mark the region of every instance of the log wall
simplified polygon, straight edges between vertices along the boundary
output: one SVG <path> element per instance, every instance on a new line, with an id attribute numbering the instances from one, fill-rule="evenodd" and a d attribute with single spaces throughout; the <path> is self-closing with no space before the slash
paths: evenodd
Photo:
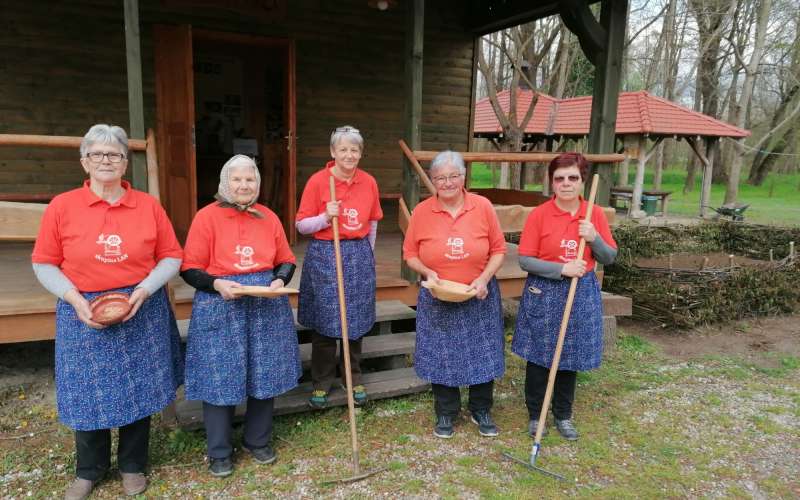
<path id="1" fill-rule="evenodd" d="M 307 178 L 329 158 L 327 139 L 334 126 L 352 123 L 365 135 L 366 152 L 361 165 L 377 177 L 382 193 L 401 192 L 401 154 L 396 142 L 403 132 L 404 6 L 382 12 L 368 7 L 366 0 L 320 0 L 286 1 L 284 12 L 272 17 L 229 11 L 184 0 L 140 0 L 145 127 L 155 127 L 154 61 L 152 29 L 153 24 L 191 24 L 194 28 L 295 39 L 297 52 L 298 194 Z M 0 10 L 0 47 L 5 55 L 0 62 L 0 133 L 81 135 L 95 122 L 115 123 L 128 128 L 127 90 L 122 2 L 83 0 L 68 2 L 34 0 L 12 3 Z M 423 148 L 467 150 L 472 79 L 473 37 L 464 27 L 465 10 L 458 0 L 429 0 L 426 10 L 424 51 Z M 0 192 L 61 192 L 78 185 L 84 177 L 76 152 L 38 149 L 0 148 Z"/>

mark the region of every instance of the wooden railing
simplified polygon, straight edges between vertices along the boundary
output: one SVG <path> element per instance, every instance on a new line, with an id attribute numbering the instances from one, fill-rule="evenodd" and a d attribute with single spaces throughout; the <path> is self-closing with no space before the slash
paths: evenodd
<path id="1" fill-rule="evenodd" d="M 0 146 L 15 147 L 36 147 L 69 149 L 78 150 L 83 137 L 15 134 L 0 134 Z M 146 152 L 146 159 L 148 178 L 148 192 L 159 200 L 160 198 L 155 134 L 152 129 L 147 129 L 146 140 L 136 139 L 129 139 L 128 144 L 129 151 Z M 10 193 L 0 193 L 0 201 L 49 201 L 56 193 L 36 193 L 32 194 Z"/>

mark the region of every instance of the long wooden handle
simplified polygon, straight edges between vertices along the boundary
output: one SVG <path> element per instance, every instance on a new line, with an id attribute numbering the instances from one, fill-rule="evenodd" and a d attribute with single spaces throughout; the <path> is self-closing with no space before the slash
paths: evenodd
<path id="1" fill-rule="evenodd" d="M 539 419 L 534 441 L 534 449 L 538 450 L 545 425 L 545 421 L 550 404 L 561 355 L 566 332 L 579 278 L 577 277 L 572 277 L 558 337 L 552 363 L 550 368 L 546 390 Z M 585 219 L 590 221 L 597 190 L 599 175 L 594 174 L 592 181 Z M 579 242 L 577 260 L 582 260 L 585 249 L 586 241 L 582 236 Z"/>
<path id="2" fill-rule="evenodd" d="M 430 193 L 432 195 L 436 195 L 436 189 L 427 174 L 421 166 L 412 151 L 402 139 L 398 141 L 402 150 L 409 161 L 412 165 Z"/>
<path id="3" fill-rule="evenodd" d="M 352 391 L 351 365 L 349 351 L 349 342 L 343 274 L 343 268 L 341 255 L 338 216 L 332 218 L 337 279 L 340 319 L 342 334 L 342 351 L 345 363 L 345 377 L 353 457 L 353 475 L 360 475 L 359 452 L 355 414 L 355 406 Z M 330 176 L 329 181 L 331 202 L 336 200 L 335 181 L 334 176 Z"/>

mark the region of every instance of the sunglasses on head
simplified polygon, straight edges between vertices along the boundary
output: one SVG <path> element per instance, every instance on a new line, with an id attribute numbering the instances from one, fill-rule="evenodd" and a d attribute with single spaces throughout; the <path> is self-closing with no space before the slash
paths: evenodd
<path id="1" fill-rule="evenodd" d="M 569 180 L 571 182 L 577 182 L 581 180 L 581 176 L 580 175 L 576 175 L 572 174 L 574 175 L 562 176 L 554 176 L 553 178 L 553 182 L 556 183 L 561 183 L 565 181 L 565 180 Z"/>

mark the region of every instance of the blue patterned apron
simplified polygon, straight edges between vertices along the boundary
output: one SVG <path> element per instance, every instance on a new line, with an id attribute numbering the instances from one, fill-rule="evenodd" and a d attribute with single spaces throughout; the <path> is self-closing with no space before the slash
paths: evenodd
<path id="1" fill-rule="evenodd" d="M 298 322 L 326 337 L 341 338 L 341 329 L 335 259 L 334 242 L 330 241 L 313 239 L 309 244 L 303 264 L 298 305 Z M 370 331 L 375 322 L 375 304 L 376 282 L 374 254 L 367 238 L 360 239 L 341 240 L 341 248 L 349 339 L 357 340 Z"/>
<path id="2" fill-rule="evenodd" d="M 501 298 L 497 281 L 493 278 L 487 286 L 489 293 L 485 300 L 475 298 L 459 303 L 441 301 L 433 297 L 427 289 L 421 287 L 418 297 L 416 327 L 416 346 L 414 358 L 415 371 L 419 377 L 430 382 L 454 387 L 484 383 L 503 376 L 504 370 L 504 340 Z"/>
<path id="3" fill-rule="evenodd" d="M 249 397 L 260 399 L 272 398 L 296 387 L 302 373 L 297 337 L 288 297 L 266 298 L 245 296 L 232 300 L 224 300 L 218 293 L 209 293 L 198 290 L 195 294 L 188 334 L 186 362 L 186 399 L 203 401 L 220 406 L 241 404 Z M 221 277 L 245 285 L 268 286 L 273 279 L 272 270 Z"/>
<path id="4" fill-rule="evenodd" d="M 90 327 L 79 320 L 73 306 L 59 299 L 56 309 L 55 374 L 58 414 L 64 424 L 76 430 L 87 431 L 120 427 L 160 411 L 174 400 L 177 387 L 183 382 L 183 366 L 180 349 L 180 339 L 174 316 L 163 287 L 145 301 L 135 316 L 128 321 L 97 330 Z M 132 293 L 134 287 L 125 287 L 108 291 Z M 88 300 L 104 292 L 89 292 L 82 295 Z"/>
<path id="5" fill-rule="evenodd" d="M 528 275 L 520 303 L 515 332 L 512 343 L 512 352 L 526 360 L 546 368 L 551 366 L 571 279 L 555 280 L 532 275 Z M 582 371 L 594 369 L 600 366 L 603 348 L 602 302 L 599 285 L 595 273 L 591 272 L 579 279 L 565 338 L 559 365 L 559 370 Z"/>

